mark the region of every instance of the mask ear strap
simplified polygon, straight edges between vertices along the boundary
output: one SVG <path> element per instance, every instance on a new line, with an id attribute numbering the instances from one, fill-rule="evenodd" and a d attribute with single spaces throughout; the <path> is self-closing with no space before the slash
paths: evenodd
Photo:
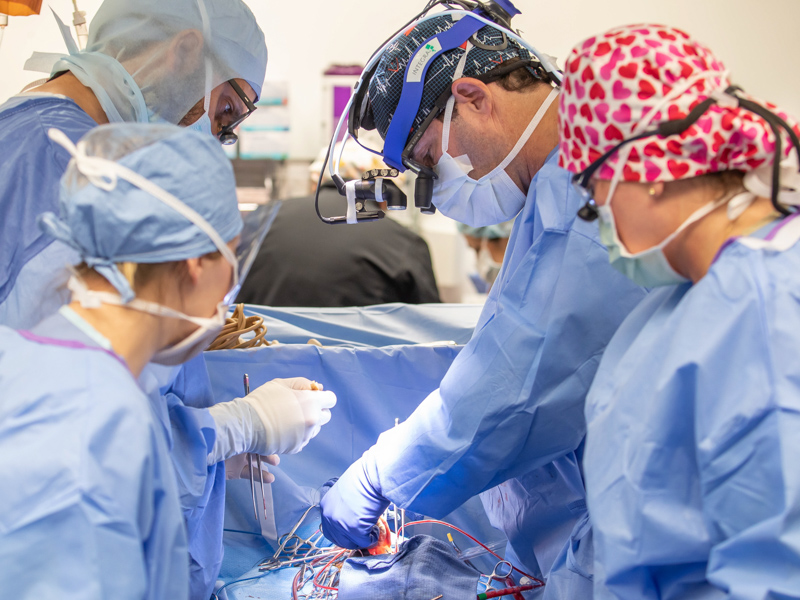
<path id="1" fill-rule="evenodd" d="M 448 152 L 449 144 L 450 128 L 455 102 L 455 98 L 451 95 L 447 103 L 445 110 L 443 131 L 442 138 L 442 153 Z M 466 64 L 466 60 L 469 53 L 474 45 L 468 40 L 465 44 L 465 50 L 460 58 L 453 76 L 453 83 L 461 78 Z"/>
<path id="2" fill-rule="evenodd" d="M 499 165 L 483 178 L 489 178 L 506 168 L 516 157 L 532 135 L 546 113 L 548 109 L 558 96 L 558 88 L 552 88 L 547 96 L 512 149 Z"/>
<path id="3" fill-rule="evenodd" d="M 449 142 L 451 123 L 455 100 L 455 97 L 451 95 L 447 102 L 445 110 L 443 125 L 441 150 L 442 148 L 442 153 L 446 153 L 449 147 Z"/>
<path id="4" fill-rule="evenodd" d="M 198 8 L 201 16 L 202 22 L 204 42 L 203 50 L 205 57 L 205 78 L 204 101 L 204 110 L 206 115 L 210 118 L 209 110 L 210 106 L 210 97 L 212 86 L 213 69 L 207 50 L 211 37 L 210 22 L 204 0 L 197 0 Z"/>

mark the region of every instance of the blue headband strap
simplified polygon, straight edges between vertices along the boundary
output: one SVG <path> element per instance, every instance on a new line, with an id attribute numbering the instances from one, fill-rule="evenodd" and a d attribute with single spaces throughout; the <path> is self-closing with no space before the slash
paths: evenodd
<path id="1" fill-rule="evenodd" d="M 384 161 L 390 166 L 404 172 L 406 168 L 402 163 L 402 154 L 423 96 L 426 75 L 429 67 L 438 56 L 460 46 L 486 24 L 468 15 L 461 19 L 445 32 L 434 35 L 423 43 L 409 60 L 405 70 L 404 83 L 399 102 L 386 135 L 383 155 Z"/>

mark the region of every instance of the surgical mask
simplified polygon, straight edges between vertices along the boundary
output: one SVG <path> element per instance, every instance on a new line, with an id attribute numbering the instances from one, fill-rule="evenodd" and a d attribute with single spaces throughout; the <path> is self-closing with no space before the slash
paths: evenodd
<path id="1" fill-rule="evenodd" d="M 215 314 L 210 318 L 195 317 L 156 303 L 136 298 L 126 303 L 116 294 L 91 290 L 79 279 L 73 275 L 68 282 L 68 288 L 72 293 L 72 299 L 81 303 L 84 308 L 98 308 L 103 304 L 116 305 L 161 317 L 178 318 L 195 324 L 199 327 L 185 338 L 175 344 L 161 349 L 152 356 L 151 362 L 161 365 L 176 366 L 184 363 L 198 355 L 210 345 L 224 327 L 229 306 L 223 302 L 218 303 Z"/>
<path id="2" fill-rule="evenodd" d="M 447 152 L 455 98 L 450 98 L 447 105 L 444 120 L 442 140 L 442 155 L 436 166 L 437 178 L 434 182 L 434 205 L 445 215 L 455 220 L 473 227 L 478 227 L 498 224 L 513 218 L 520 212 L 526 200 L 526 195 L 513 181 L 505 170 L 519 153 L 530 138 L 551 104 L 558 96 L 557 89 L 552 89 L 509 154 L 491 172 L 477 180 L 470 178 L 469 173 L 474 169 L 467 154 L 454 158 Z"/>
<path id="3" fill-rule="evenodd" d="M 214 135 L 212 131 L 212 123 L 209 115 L 212 74 L 212 66 L 210 60 L 206 56 L 205 65 L 206 77 L 205 75 L 206 87 L 204 97 L 204 114 L 188 127 L 190 129 L 212 136 Z"/>
<path id="4" fill-rule="evenodd" d="M 502 266 L 502 263 L 497 262 L 493 259 L 490 251 L 486 247 L 482 247 L 478 252 L 477 263 L 477 268 L 478 274 L 482 280 L 486 282 L 490 286 L 495 282 Z"/>
<path id="5" fill-rule="evenodd" d="M 673 269 L 664 253 L 664 248 L 686 229 L 724 204 L 729 202 L 736 207 L 735 211 L 729 211 L 728 215 L 731 220 L 737 218 L 748 204 L 744 206 L 735 200 L 741 196 L 746 201 L 752 194 L 739 194 L 735 192 L 726 194 L 718 200 L 709 203 L 697 210 L 672 233 L 657 245 L 637 253 L 630 253 L 619 238 L 611 205 L 611 196 L 604 205 L 598 207 L 600 235 L 601 241 L 607 248 L 611 265 L 638 285 L 649 288 L 653 287 L 679 284 L 690 281 Z"/>
<path id="6" fill-rule="evenodd" d="M 195 122 L 188 126 L 188 128 L 208 135 L 213 137 L 212 128 L 212 124 L 207 112 L 206 112 Z"/>

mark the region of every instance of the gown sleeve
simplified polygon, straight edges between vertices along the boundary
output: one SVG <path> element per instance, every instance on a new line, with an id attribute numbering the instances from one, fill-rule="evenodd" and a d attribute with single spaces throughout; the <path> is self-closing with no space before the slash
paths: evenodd
<path id="1" fill-rule="evenodd" d="M 381 491 L 386 498 L 406 508 L 433 516 L 444 516 L 472 496 L 506 480 L 546 464 L 576 449 L 585 435 L 584 401 L 603 350 L 616 328 L 646 293 L 610 267 L 606 250 L 588 231 L 586 223 L 566 228 L 546 228 L 538 232 L 518 223 L 513 236 L 530 236 L 529 248 L 506 275 L 502 271 L 472 339 L 458 356 L 439 387 L 417 409 L 405 423 L 382 434 L 364 459 L 374 461 Z M 562 173 L 539 181 L 529 202 L 540 202 L 544 210 L 565 210 L 570 189 L 569 173 Z"/>

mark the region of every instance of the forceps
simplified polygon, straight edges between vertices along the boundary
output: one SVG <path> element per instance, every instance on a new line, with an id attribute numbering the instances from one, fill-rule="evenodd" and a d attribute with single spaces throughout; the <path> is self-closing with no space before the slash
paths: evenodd
<path id="1" fill-rule="evenodd" d="M 248 453 L 248 464 L 250 472 L 250 480 L 251 494 L 255 518 L 257 522 L 260 522 L 257 506 L 257 501 L 255 487 L 255 477 L 253 468 L 254 458 L 256 463 L 261 490 L 261 494 L 264 514 L 264 519 L 267 520 L 267 509 L 266 505 L 261 456 L 258 454 Z M 244 391 L 247 396 L 250 392 L 250 387 L 249 376 L 246 372 L 243 377 Z"/>
<path id="2" fill-rule="evenodd" d="M 491 574 L 483 575 L 479 579 L 479 585 L 484 585 L 486 593 L 487 592 L 493 589 L 493 582 L 499 582 L 511 588 L 514 584 L 513 580 L 511 576 L 513 569 L 511 563 L 506 560 L 502 560 L 494 566 Z M 484 576 L 486 579 L 485 583 L 483 580 Z"/>

